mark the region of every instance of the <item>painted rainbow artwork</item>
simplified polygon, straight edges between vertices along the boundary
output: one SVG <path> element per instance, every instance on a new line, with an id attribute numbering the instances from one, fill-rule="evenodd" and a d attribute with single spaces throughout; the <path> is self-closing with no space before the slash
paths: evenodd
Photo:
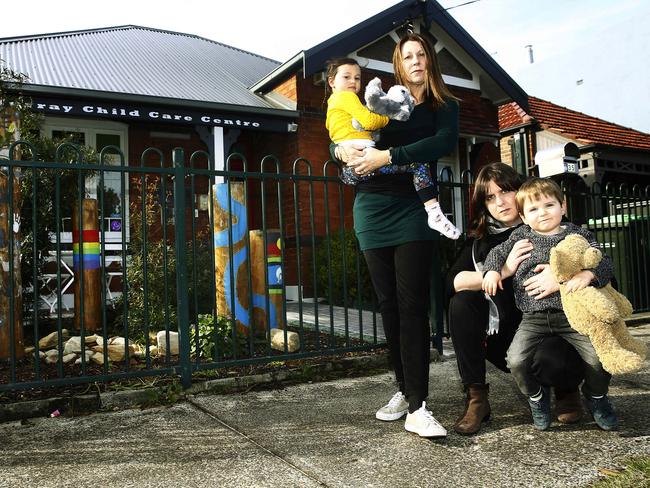
<path id="1" fill-rule="evenodd" d="M 99 230 L 84 230 L 82 235 L 83 251 L 83 269 L 85 270 L 100 269 L 100 255 Z M 75 271 L 80 270 L 80 258 L 79 235 L 79 231 L 73 231 L 73 266 Z"/>

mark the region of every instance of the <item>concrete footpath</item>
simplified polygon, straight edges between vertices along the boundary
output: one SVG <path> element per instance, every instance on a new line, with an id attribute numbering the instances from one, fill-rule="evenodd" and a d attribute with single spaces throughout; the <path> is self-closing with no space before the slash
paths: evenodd
<path id="1" fill-rule="evenodd" d="M 601 432 L 588 416 L 572 427 L 554 423 L 548 432 L 537 432 L 532 426 L 526 402 L 518 393 L 510 376 L 493 369 L 489 371 L 493 418 L 476 437 L 458 436 L 450 429 L 462 409 L 463 397 L 451 348 L 447 343 L 442 361 L 431 364 L 429 405 L 437 419 L 451 431 L 447 439 L 427 440 L 405 431 L 401 421 L 387 423 L 374 420 L 374 411 L 393 395 L 395 388 L 390 374 L 290 386 L 272 390 L 252 389 L 244 393 L 222 395 L 206 393 L 188 396 L 186 400 L 172 406 L 147 409 L 125 409 L 79 417 L 38 418 L 0 423 L 0 487 L 279 487 L 581 487 L 599 478 L 599 469 L 617 469 L 631 456 L 650 456 L 650 362 L 638 373 L 614 377 L 610 394 L 620 418 L 621 429 L 613 433 Z M 650 324 L 630 328 L 634 335 L 650 342 Z"/>

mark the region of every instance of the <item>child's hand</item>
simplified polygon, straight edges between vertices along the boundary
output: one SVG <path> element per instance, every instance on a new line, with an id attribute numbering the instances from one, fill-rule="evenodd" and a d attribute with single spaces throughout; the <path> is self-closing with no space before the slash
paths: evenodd
<path id="1" fill-rule="evenodd" d="M 531 256 L 531 252 L 533 248 L 532 243 L 527 239 L 523 239 L 516 242 L 508 256 L 506 262 L 502 268 L 501 273 L 501 278 L 504 279 L 514 275 L 516 272 L 521 262 Z"/>
<path id="2" fill-rule="evenodd" d="M 565 283 L 565 292 L 570 293 L 581 290 L 589 286 L 595 277 L 594 273 L 588 270 L 583 270 L 575 275 L 569 280 Z"/>
<path id="3" fill-rule="evenodd" d="M 482 288 L 485 292 L 491 296 L 496 295 L 497 289 L 503 289 L 500 272 L 495 271 L 490 271 L 485 274 L 482 283 Z"/>
<path id="4" fill-rule="evenodd" d="M 337 159 L 347 164 L 363 156 L 364 154 L 364 148 L 360 146 L 356 145 L 342 145 L 338 144 L 335 148 L 334 152 Z"/>

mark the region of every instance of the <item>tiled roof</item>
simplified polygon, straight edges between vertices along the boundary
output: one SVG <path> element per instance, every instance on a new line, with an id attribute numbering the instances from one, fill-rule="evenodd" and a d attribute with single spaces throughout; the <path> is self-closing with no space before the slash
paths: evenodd
<path id="1" fill-rule="evenodd" d="M 580 145 L 599 144 L 610 146 L 650 150 L 650 135 L 636 130 L 618 125 L 589 115 L 556 105 L 550 102 L 532 96 L 528 98 L 530 110 L 525 111 L 514 102 L 499 106 L 499 128 L 502 132 L 514 127 L 536 122 L 544 129 L 575 141 Z"/>
<path id="2" fill-rule="evenodd" d="M 271 107 L 268 103 L 248 89 L 253 83 L 277 67 L 278 62 L 223 44 L 192 35 L 137 26 L 130 25 L 116 27 L 0 39 L 0 57 L 12 70 L 28 74 L 30 84 L 55 87 L 170 98 L 256 107 Z"/>

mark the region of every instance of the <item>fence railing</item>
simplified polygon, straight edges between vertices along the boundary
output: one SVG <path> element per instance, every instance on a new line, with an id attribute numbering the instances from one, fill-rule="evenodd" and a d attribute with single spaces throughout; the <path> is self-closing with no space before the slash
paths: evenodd
<path id="1" fill-rule="evenodd" d="M 339 166 L 332 161 L 316 166 L 300 158 L 287 167 L 271 155 L 254 164 L 238 153 L 229 156 L 224 169 L 217 170 L 205 151 L 186 156 L 179 148 L 170 157 L 153 147 L 144 151 L 139 161 L 129 163 L 117 147 L 104 147 L 96 161 L 84 161 L 77 146 L 62 144 L 51 161 L 43 161 L 32 144 L 21 142 L 11 146 L 8 159 L 0 162 L 0 391 L 7 391 L 161 375 L 177 375 L 187 387 L 195 373 L 245 365 L 366 350 L 383 346 L 385 339 L 365 263 L 357 248 L 351 221 L 352 189 L 339 183 Z M 648 190 L 567 188 L 570 218 L 593 229 L 617 264 L 617 281 L 638 310 L 648 310 L 648 247 L 649 227 Z M 446 334 L 441 280 L 461 243 L 442 239 L 431 244 L 436 247 L 432 288 L 432 342 L 439 349 Z M 441 200 L 455 222 L 464 228 L 469 221 L 470 176 L 465 172 L 458 180 L 447 169 L 440 176 Z"/>

